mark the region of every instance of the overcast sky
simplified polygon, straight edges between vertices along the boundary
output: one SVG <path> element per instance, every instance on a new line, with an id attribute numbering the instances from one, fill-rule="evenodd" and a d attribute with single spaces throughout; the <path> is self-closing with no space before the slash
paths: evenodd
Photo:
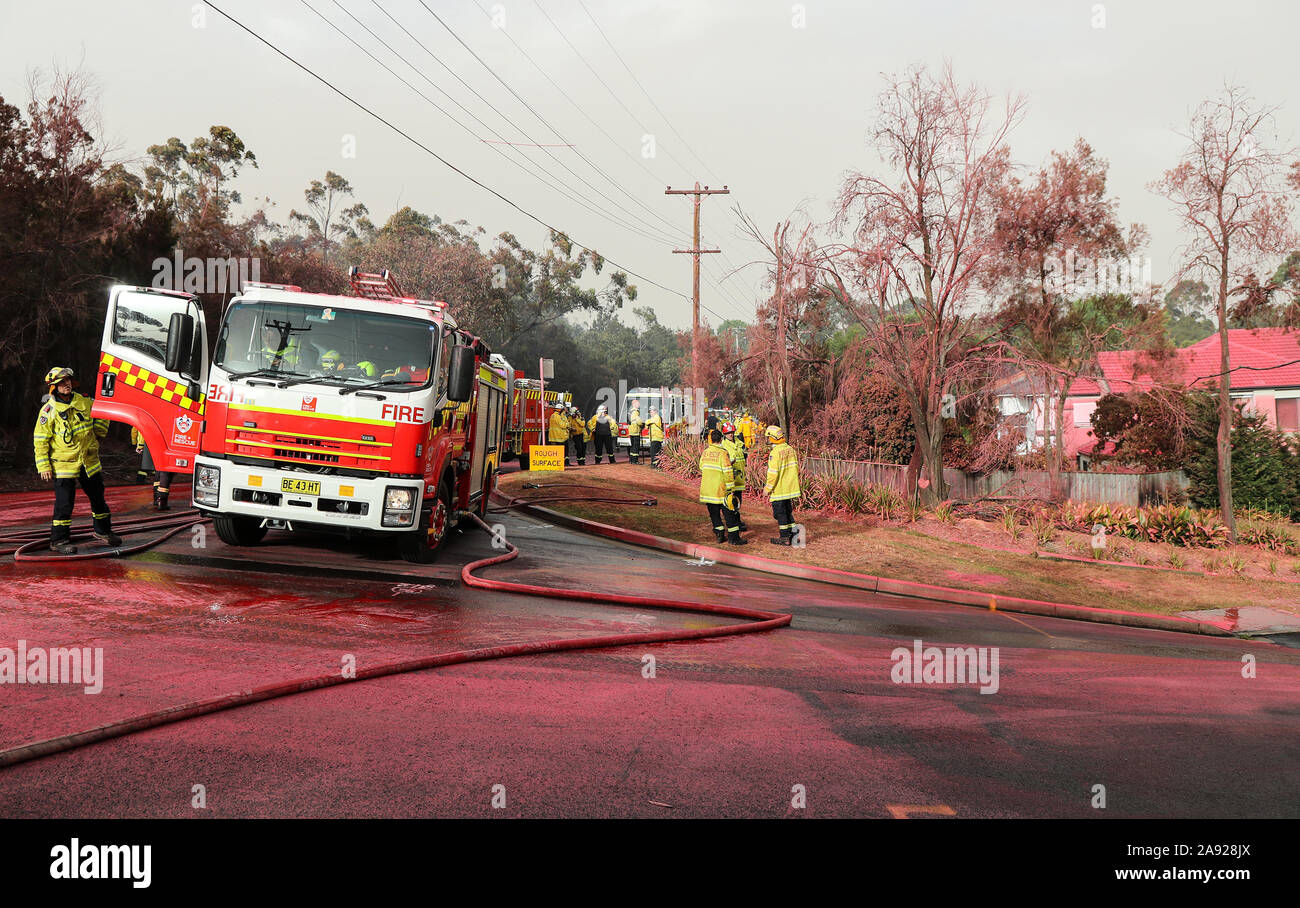
<path id="1" fill-rule="evenodd" d="M 447 26 L 414 0 L 218 0 L 218 6 L 481 182 L 630 270 L 690 297 L 690 259 L 670 252 L 689 243 L 690 197 L 663 195 L 665 185 L 728 184 L 732 194 L 704 199 L 705 244 L 722 246 L 727 256 L 708 256 L 702 300 L 710 319 L 752 316 L 760 268 L 725 275 L 760 255 L 740 234 L 732 208 L 739 204 L 767 230 L 798 207 L 822 222 L 845 171 L 875 166 L 866 138 L 883 73 L 951 60 L 959 79 L 1028 96 L 1027 117 L 1010 138 L 1015 160 L 1030 167 L 1082 135 L 1111 163 L 1110 186 L 1125 220 L 1148 224 L 1155 282 L 1173 273 L 1180 239 L 1166 203 L 1145 188 L 1177 159 L 1189 110 L 1231 80 L 1278 106 L 1278 140 L 1290 146 L 1297 138 L 1297 6 L 1289 2 L 1074 2 L 848 2 L 765 0 L 583 0 L 474 0 L 423 0 Z M 212 11 L 185 0 L 5 3 L 0 10 L 0 95 L 25 104 L 28 69 L 82 63 L 99 81 L 105 131 L 132 157 L 174 135 L 188 142 L 216 123 L 232 127 L 259 159 L 237 181 L 246 201 L 270 196 L 274 220 L 285 222 L 309 181 L 333 169 L 348 178 L 378 224 L 401 205 L 486 227 L 488 237 L 508 229 L 534 248 L 544 243 L 544 228 L 374 120 Z M 632 278 L 662 321 L 679 328 L 690 324 L 689 300 Z M 514 163 L 523 157 L 571 188 L 569 194 L 628 222 L 620 225 L 547 187 Z M 307 2 L 469 129 L 457 125 L 317 17 Z M 507 142 L 575 146 L 538 148 L 483 143 L 500 135 Z M 388 50 L 343 12 L 344 8 L 386 41 Z M 655 157 L 643 157 L 645 133 L 654 135 Z M 393 23 L 408 29 L 446 68 Z"/>

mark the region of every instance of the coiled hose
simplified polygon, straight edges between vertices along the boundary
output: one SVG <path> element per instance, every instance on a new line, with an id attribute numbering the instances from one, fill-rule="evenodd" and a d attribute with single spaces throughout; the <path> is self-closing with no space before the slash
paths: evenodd
<path id="1" fill-rule="evenodd" d="M 99 742 L 225 710 L 341 684 L 457 664 L 537 654 L 720 637 L 759 632 L 789 625 L 793 615 L 727 605 L 713 605 L 669 598 L 610 594 L 475 577 L 474 571 L 514 560 L 519 554 L 518 548 L 506 541 L 507 551 L 466 564 L 460 572 L 464 585 L 478 589 L 554 598 L 735 617 L 744 622 L 707 628 L 680 629 L 571 638 L 462 650 L 356 669 L 354 677 L 345 677 L 337 671 L 191 702 L 99 726 L 86 731 L 64 735 L 0 751 L 0 768 L 71 750 Z M 476 515 L 462 513 L 489 532 L 492 528 Z M 585 499 L 648 503 L 654 499 Z M 173 529 L 175 533 L 198 520 Z"/>

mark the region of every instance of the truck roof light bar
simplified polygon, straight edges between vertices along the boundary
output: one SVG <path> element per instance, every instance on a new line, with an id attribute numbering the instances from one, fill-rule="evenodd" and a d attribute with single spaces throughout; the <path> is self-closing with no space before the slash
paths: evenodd
<path id="1" fill-rule="evenodd" d="M 263 282 L 245 281 L 243 286 L 252 288 L 263 289 L 279 290 L 291 292 L 302 292 L 302 288 L 297 285 Z"/>

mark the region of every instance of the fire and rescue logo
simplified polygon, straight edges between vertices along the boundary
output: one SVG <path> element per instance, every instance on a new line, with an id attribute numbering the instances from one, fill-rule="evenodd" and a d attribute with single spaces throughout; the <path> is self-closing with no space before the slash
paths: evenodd
<path id="1" fill-rule="evenodd" d="M 182 413 L 174 419 L 174 431 L 172 441 L 172 446 L 196 448 L 198 444 L 198 434 L 196 422 L 186 413 Z"/>
<path id="2" fill-rule="evenodd" d="M 303 396 L 301 404 L 301 410 L 309 412 L 315 412 L 316 408 L 317 397 L 313 396 Z"/>

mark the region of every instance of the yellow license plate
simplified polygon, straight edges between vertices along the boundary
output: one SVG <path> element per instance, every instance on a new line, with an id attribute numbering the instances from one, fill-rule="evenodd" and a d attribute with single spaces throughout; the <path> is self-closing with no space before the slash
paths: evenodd
<path id="1" fill-rule="evenodd" d="M 320 482 L 304 480 L 284 478 L 281 485 L 282 492 L 315 496 L 320 494 Z"/>

